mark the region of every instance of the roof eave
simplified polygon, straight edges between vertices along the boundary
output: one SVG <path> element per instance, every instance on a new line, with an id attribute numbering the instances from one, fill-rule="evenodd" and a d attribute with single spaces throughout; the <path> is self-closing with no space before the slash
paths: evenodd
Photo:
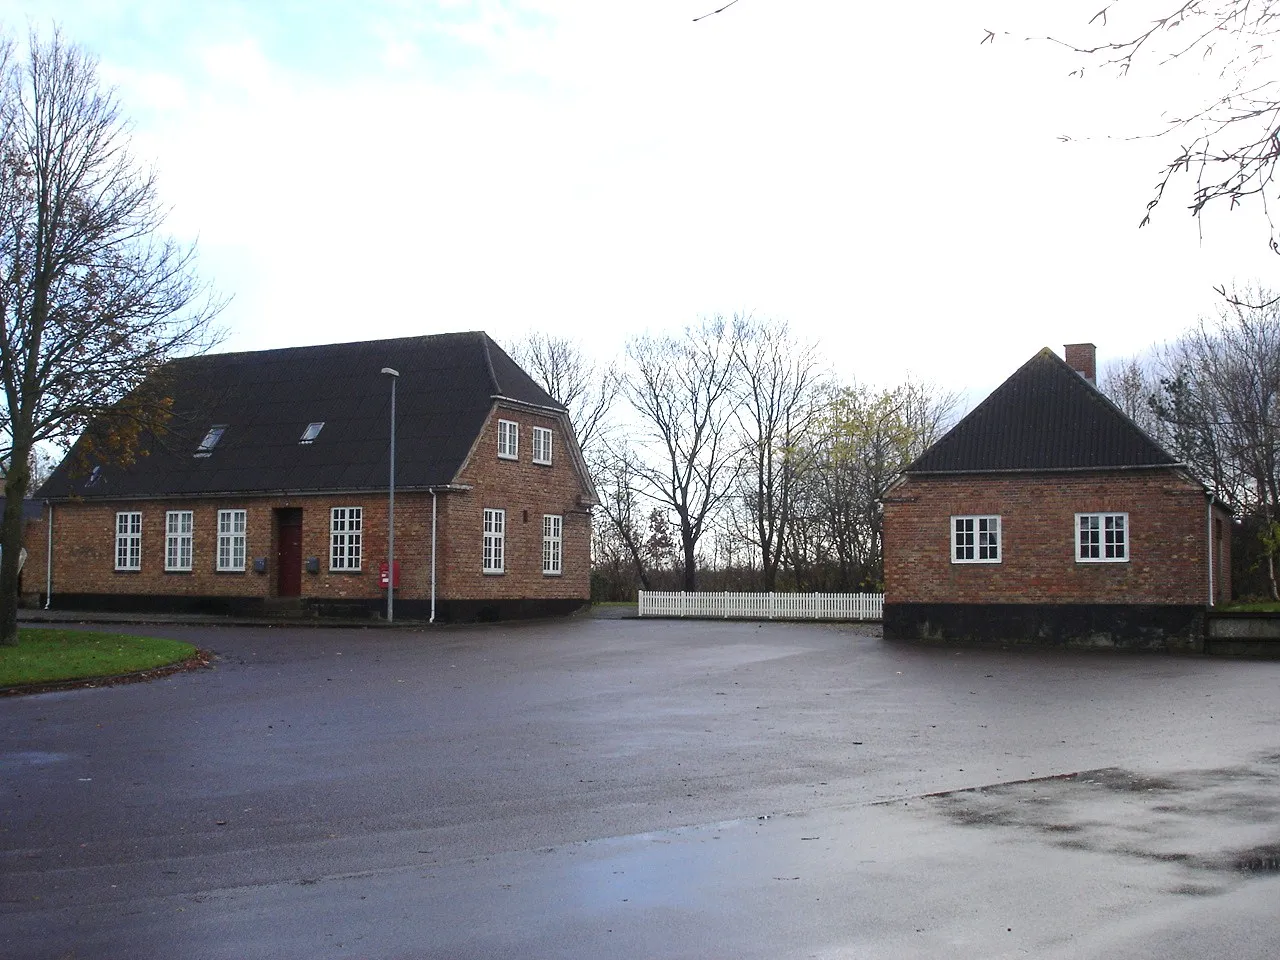
<path id="1" fill-rule="evenodd" d="M 533 403 L 528 401 L 521 400 L 504 395 L 495 393 L 489 397 L 492 401 L 511 405 L 522 408 L 544 412 L 559 416 L 567 413 L 566 408 Z"/>
<path id="2" fill-rule="evenodd" d="M 984 468 L 945 470 L 904 470 L 904 476 L 951 476 L 1003 474 L 1074 473 L 1185 469 L 1187 465 L 1177 462 L 1158 464 L 1104 465 L 1069 467 L 1028 467 L 1006 468 Z"/>
<path id="3" fill-rule="evenodd" d="M 221 500 L 254 497 L 302 497 L 383 494 L 388 492 L 388 486 L 375 487 L 274 489 L 169 493 L 145 493 L 105 492 L 101 494 L 77 494 L 41 498 L 42 503 L 53 504 L 128 501 L 161 501 L 215 499 Z M 467 492 L 473 489 L 471 485 L 451 482 L 443 484 L 395 486 L 396 493 L 434 493 Z"/>

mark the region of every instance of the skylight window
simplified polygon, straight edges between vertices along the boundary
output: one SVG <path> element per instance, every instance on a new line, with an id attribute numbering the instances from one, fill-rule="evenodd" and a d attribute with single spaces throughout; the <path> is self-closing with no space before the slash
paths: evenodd
<path id="1" fill-rule="evenodd" d="M 226 428 L 226 425 L 214 425 L 209 430 L 204 437 L 195 453 L 196 457 L 205 457 L 210 456 L 212 451 L 220 440 Z"/>
<path id="2" fill-rule="evenodd" d="M 310 444 L 318 437 L 326 422 L 321 422 L 311 422 L 306 428 L 299 442 L 303 444 Z"/>

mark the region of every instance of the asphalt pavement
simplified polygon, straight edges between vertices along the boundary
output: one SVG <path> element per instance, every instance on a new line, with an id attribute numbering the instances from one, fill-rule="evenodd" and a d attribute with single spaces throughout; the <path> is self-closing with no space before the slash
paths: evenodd
<path id="1" fill-rule="evenodd" d="M 163 632 L 216 652 L 213 668 L 146 683 L 0 699 L 0 956 L 16 958 L 803 957 L 1274 957 L 1280 950 L 1274 918 L 1280 879 L 1280 664 L 1150 656 L 952 650 L 893 645 L 859 626 L 572 619 L 568 621 L 410 630 L 161 624 Z"/>

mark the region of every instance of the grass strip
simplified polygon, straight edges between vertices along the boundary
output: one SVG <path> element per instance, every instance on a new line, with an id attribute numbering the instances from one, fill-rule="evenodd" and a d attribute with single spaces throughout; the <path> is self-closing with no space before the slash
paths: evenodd
<path id="1" fill-rule="evenodd" d="M 195 655 L 196 649 L 192 644 L 169 639 L 80 630 L 25 628 L 19 630 L 18 646 L 0 646 L 0 688 L 127 674 L 179 663 Z"/>

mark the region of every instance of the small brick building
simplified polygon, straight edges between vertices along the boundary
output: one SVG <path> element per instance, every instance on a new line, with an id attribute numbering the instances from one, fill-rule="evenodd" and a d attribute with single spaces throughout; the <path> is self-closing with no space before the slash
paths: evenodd
<path id="1" fill-rule="evenodd" d="M 388 550 L 390 433 L 393 369 L 396 389 L 395 556 L 400 573 L 394 599 L 396 617 L 473 620 L 569 611 L 589 601 L 591 508 L 597 501 L 566 412 L 484 333 L 464 333 L 187 358 L 170 362 L 155 375 L 173 407 L 164 436 L 143 436 L 140 455 L 130 464 L 99 463 L 77 444 L 37 494 L 46 504 L 45 519 L 28 530 L 27 590 L 38 588 L 54 608 L 253 612 L 277 609 L 358 615 L 385 611 L 386 589 L 381 577 Z"/>
<path id="2" fill-rule="evenodd" d="M 885 590 L 884 629 L 886 638 L 1201 650 L 1205 610 L 1231 597 L 1229 516 L 1205 487 L 1096 389 L 1094 345 L 1074 344 L 1066 346 L 1066 363 L 1048 348 L 1041 350 L 908 468 L 883 499 Z"/>

